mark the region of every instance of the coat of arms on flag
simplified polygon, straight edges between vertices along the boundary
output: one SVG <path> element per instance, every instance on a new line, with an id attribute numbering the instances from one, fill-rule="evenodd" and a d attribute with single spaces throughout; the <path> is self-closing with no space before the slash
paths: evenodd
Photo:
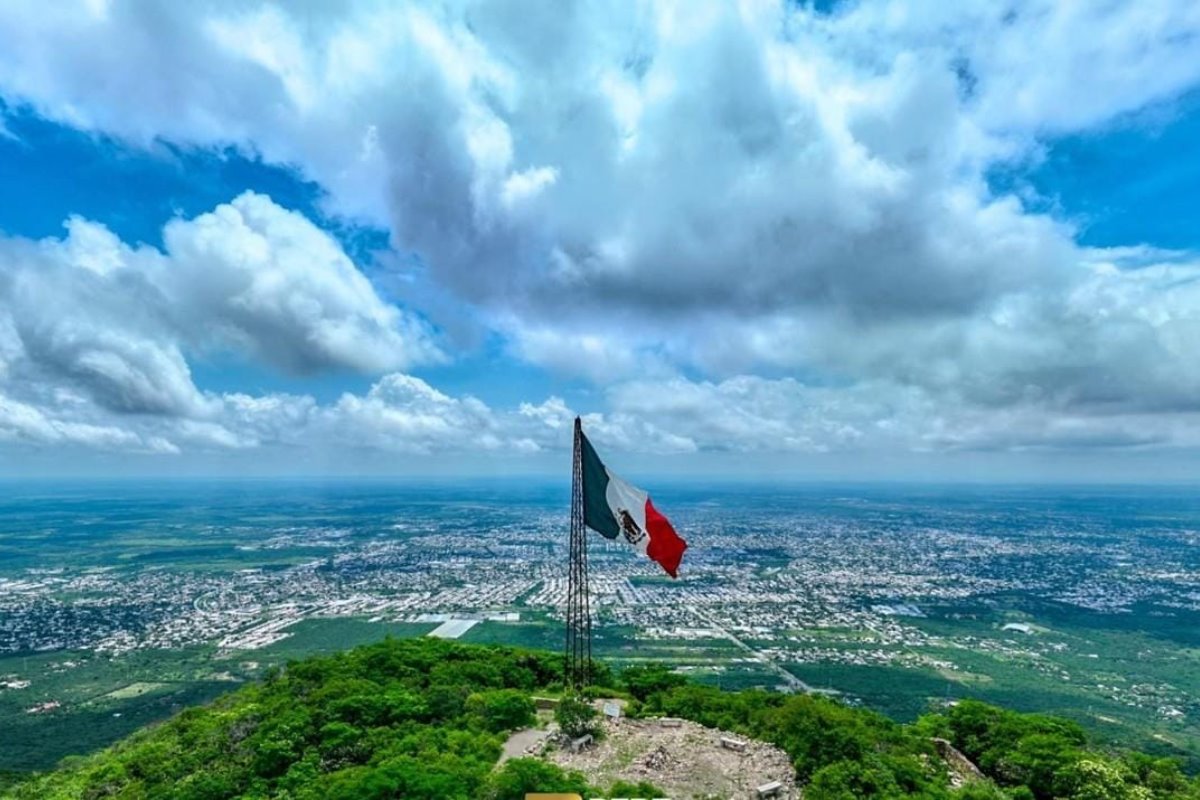
<path id="1" fill-rule="evenodd" d="M 584 517 L 585 525 L 610 540 L 622 539 L 657 562 L 670 576 L 675 577 L 687 544 L 676 532 L 668 519 L 655 508 L 647 492 L 628 483 L 606 467 L 585 435 L 580 430 Z"/>

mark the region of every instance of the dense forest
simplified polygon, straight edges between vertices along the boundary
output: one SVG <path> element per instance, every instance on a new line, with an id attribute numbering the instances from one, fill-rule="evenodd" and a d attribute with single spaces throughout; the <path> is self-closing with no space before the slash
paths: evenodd
<path id="1" fill-rule="evenodd" d="M 560 692 L 560 657 L 547 653 L 420 639 L 390 640 L 329 657 L 299 661 L 206 706 L 189 709 L 96 755 L 68 759 L 55 771 L 32 777 L 0 791 L 6 799 L 113 798 L 208 800 L 220 798 L 359 799 L 408 798 L 521 800 L 527 791 L 574 791 L 590 797 L 626 793 L 639 787 L 588 785 L 585 777 L 533 758 L 517 758 L 495 767 L 507 732 L 535 722 L 534 694 Z M 1200 783 L 1186 777 L 1174 762 L 1141 754 L 1098 750 L 1076 723 L 1046 716 L 1014 713 L 975 702 L 962 702 L 907 725 L 824 698 L 752 691 L 728 692 L 691 683 L 660 666 L 635 667 L 618 674 L 599 664 L 596 694 L 624 696 L 631 714 L 679 716 L 775 743 L 791 756 L 808 800 L 909 797 L 952 800 L 1200 800 Z M 937 754 L 934 737 L 948 740 L 978 766 L 987 778 L 951 789 L 948 770 Z"/>

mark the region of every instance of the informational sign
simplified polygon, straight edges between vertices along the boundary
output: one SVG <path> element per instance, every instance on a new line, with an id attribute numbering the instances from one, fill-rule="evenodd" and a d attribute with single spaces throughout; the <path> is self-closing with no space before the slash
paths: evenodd
<path id="1" fill-rule="evenodd" d="M 603 706 L 603 711 L 604 715 L 610 718 L 616 719 L 621 716 L 621 708 L 619 704 L 614 702 L 606 702 Z"/>

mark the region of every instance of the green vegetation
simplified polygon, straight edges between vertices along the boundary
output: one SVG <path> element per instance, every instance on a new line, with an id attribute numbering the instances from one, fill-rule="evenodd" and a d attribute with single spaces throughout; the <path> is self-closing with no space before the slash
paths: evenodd
<path id="1" fill-rule="evenodd" d="M 559 703 L 555 710 L 555 719 L 563 733 L 573 739 L 588 735 L 598 738 L 601 734 L 601 727 L 596 709 L 590 704 L 584 700 L 574 696 L 564 696 Z"/>
<path id="2" fill-rule="evenodd" d="M 295 659 L 338 652 L 388 636 L 399 638 L 425 635 L 435 624 L 371 622 L 363 618 L 306 619 L 288 628 L 289 637 L 261 649 L 242 652 L 229 657 L 218 657 L 214 647 L 206 646 L 172 649 L 137 649 L 114 657 L 85 651 L 64 651 L 0 657 L 0 675 L 9 674 L 32 681 L 30 688 L 0 692 L 0 721 L 8 737 L 0 751 L 0 770 L 27 771 L 48 769 L 67 756 L 89 753 L 109 745 L 143 727 L 169 717 L 190 706 L 205 703 L 274 667 Z M 28 714 L 25 709 L 48 701 L 61 703 L 50 713 Z"/>
<path id="3" fill-rule="evenodd" d="M 350 617 L 337 617 L 320 619 L 305 619 L 287 629 L 288 637 L 258 650 L 246 652 L 244 657 L 266 663 L 283 663 L 288 660 L 338 652 L 361 645 L 376 642 L 385 637 L 404 638 L 426 635 L 438 626 L 431 623 L 372 622 L 365 619 Z"/>
<path id="4" fill-rule="evenodd" d="M 521 623 L 503 623 L 487 621 L 482 622 L 468 631 L 461 637 L 460 641 L 470 643 L 506 645 L 525 648 L 555 650 L 562 646 L 563 630 L 561 621 L 552 620 L 548 614 L 523 610 Z"/>
<path id="5" fill-rule="evenodd" d="M 388 640 L 340 654 L 294 662 L 206 706 L 189 709 L 92 756 L 67 759 L 58 769 L 0 790 L 0 795 L 15 800 L 57 800 L 107 797 L 181 800 L 361 798 L 518 799 L 529 791 L 574 791 L 586 796 L 652 796 L 658 791 L 649 785 L 589 787 L 585 777 L 533 758 L 516 758 L 496 767 L 507 732 L 535 724 L 532 694 L 560 694 L 561 657 L 552 653 L 424 639 Z M 807 800 L 914 797 L 929 800 L 1200 800 L 1200 785 L 1184 776 L 1174 761 L 1095 745 L 1076 722 L 1047 716 L 1022 714 L 968 700 L 908 725 L 819 696 L 791 696 L 755 690 L 731 692 L 689 682 L 659 666 L 641 665 L 616 676 L 601 663 L 595 679 L 607 691 L 630 699 L 630 712 L 679 716 L 777 744 L 791 756 Z M 945 739 L 977 764 L 988 778 L 953 789 L 932 737 Z M 586 704 L 565 699 L 559 707 L 563 723 L 591 724 Z"/>
<path id="6" fill-rule="evenodd" d="M 97 750 L 151 723 L 167 718 L 190 706 L 205 703 L 239 685 L 242 680 L 253 675 L 237 663 L 214 662 L 208 648 L 193 648 L 174 650 L 140 650 L 115 658 L 83 652 L 57 652 L 0 658 L 0 675 L 11 674 L 32 679 L 26 689 L 0 691 L 0 722 L 5 734 L 0 750 L 0 769 L 25 771 L 47 769 L 68 755 Z M 56 701 L 62 705 L 44 713 L 26 713 L 29 708 Z"/>
<path id="7" fill-rule="evenodd" d="M 1040 800 L 1056 798 L 1077 798 L 1081 800 L 1156 800 L 1160 798 L 1200 798 L 1200 783 L 1188 781 L 1174 761 L 1131 752 L 1101 753 L 1089 748 L 1084 730 L 1074 722 L 1044 715 L 1019 713 L 997 708 L 975 701 L 963 701 L 942 714 L 923 717 L 915 728 L 947 738 L 999 786 L 1005 787 L 1013 798 L 1031 797 Z"/>
<path id="8" fill-rule="evenodd" d="M 838 659 L 854 649 L 849 632 L 805 631 L 804 636 L 819 640 L 825 635 L 832 657 L 829 661 L 785 664 L 787 669 L 814 687 L 835 689 L 847 697 L 905 723 L 914 720 L 933 705 L 949 699 L 972 699 L 1020 711 L 1046 713 L 1069 718 L 1081 723 L 1092 737 L 1107 744 L 1184 759 L 1187 772 L 1200 773 L 1200 704 L 1200 671 L 1195 660 L 1162 633 L 1163 617 L 1145 616 L 1144 631 L 1099 627 L 1099 615 L 1053 606 L 1055 617 L 1033 616 L 1003 604 L 993 608 L 966 604 L 945 608 L 929 607 L 930 617 L 906 619 L 903 624 L 941 638 L 926 644 L 897 648 L 913 659 L 885 664 L 848 664 Z M 1013 620 L 1033 624 L 1032 634 L 1002 630 L 1002 625 Z M 934 668 L 941 663 L 954 664 L 950 669 Z M 1036 607 L 1043 612 L 1052 607 L 1044 603 Z M 972 608 L 974 616 L 960 616 Z"/>
<path id="9" fill-rule="evenodd" d="M 913 725 L 901 725 L 873 712 L 852 708 L 819 696 L 789 696 L 756 691 L 729 693 L 705 686 L 685 685 L 650 694 L 642 712 L 672 714 L 772 742 L 790 754 L 801 783 L 806 783 L 805 800 L 847 800 L 915 797 L 936 800 L 1180 800 L 1200 798 L 1200 783 L 1187 780 L 1174 760 L 1137 753 L 1100 750 L 1090 746 L 1082 728 L 1069 720 L 1002 710 L 976 701 L 964 701 L 941 713 L 925 715 Z M 948 789 L 946 769 L 934 755 L 932 737 L 945 738 L 977 764 L 992 783 L 969 784 L 958 790 Z"/>
<path id="10" fill-rule="evenodd" d="M 644 702 L 652 695 L 681 686 L 688 683 L 684 677 L 661 664 L 652 664 L 629 667 L 622 672 L 621 677 L 627 689 L 637 701 Z"/>
<path id="11" fill-rule="evenodd" d="M 521 784 L 520 765 L 492 774 L 506 731 L 533 723 L 532 692 L 553 689 L 561 666 L 561 658 L 546 653 L 466 646 L 422 638 L 408 641 L 391 640 L 330 657 L 294 662 L 269 674 L 265 681 L 229 694 L 206 707 L 189 709 L 157 728 L 149 729 L 95 756 L 69 760 L 61 769 L 9 790 L 17 798 L 148 797 L 192 799 L 233 797 L 324 798 L 444 798 L 509 797 L 509 787 Z"/>

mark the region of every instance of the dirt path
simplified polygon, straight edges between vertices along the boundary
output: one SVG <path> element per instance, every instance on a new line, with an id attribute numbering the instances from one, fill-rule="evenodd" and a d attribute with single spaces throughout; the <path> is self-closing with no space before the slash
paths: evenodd
<path id="1" fill-rule="evenodd" d="M 503 746 L 502 753 L 498 763 L 502 763 L 511 758 L 516 758 L 526 755 L 530 749 L 544 741 L 550 734 L 549 730 L 534 728 L 528 728 L 512 734 Z"/>

